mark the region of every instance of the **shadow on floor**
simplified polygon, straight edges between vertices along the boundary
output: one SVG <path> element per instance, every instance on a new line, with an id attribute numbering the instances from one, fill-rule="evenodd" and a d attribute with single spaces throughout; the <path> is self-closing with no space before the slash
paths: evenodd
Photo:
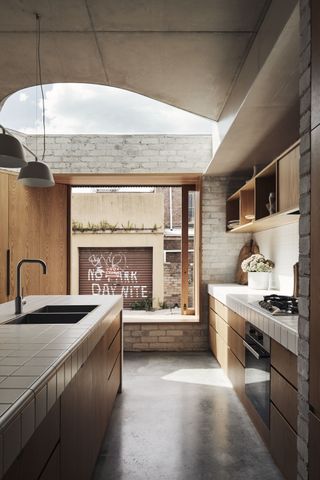
<path id="1" fill-rule="evenodd" d="M 127 353 L 125 357 L 123 391 L 118 397 L 96 466 L 93 479 L 98 480 L 277 480 L 282 478 L 278 470 L 227 379 L 210 353 Z"/>

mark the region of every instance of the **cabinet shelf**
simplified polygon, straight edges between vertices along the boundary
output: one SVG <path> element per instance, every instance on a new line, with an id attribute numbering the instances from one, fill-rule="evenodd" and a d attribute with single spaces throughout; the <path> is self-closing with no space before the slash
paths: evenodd
<path id="1" fill-rule="evenodd" d="M 299 218 L 299 141 L 298 141 L 274 160 L 261 171 L 227 199 L 226 214 L 227 229 L 229 233 L 244 233 L 261 231 L 297 222 Z M 239 224 L 230 230 L 228 228 L 229 221 L 238 220 Z M 272 199 L 272 208 L 270 208 L 270 199 Z"/>

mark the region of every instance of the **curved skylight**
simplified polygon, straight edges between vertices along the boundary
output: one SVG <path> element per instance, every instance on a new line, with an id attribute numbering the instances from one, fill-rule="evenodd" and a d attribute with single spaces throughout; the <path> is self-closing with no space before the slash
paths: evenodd
<path id="1" fill-rule="evenodd" d="M 62 84 L 52 84 L 44 86 L 46 105 L 46 117 L 47 133 L 52 134 L 193 134 L 211 134 L 215 125 L 215 122 L 198 116 L 141 95 L 117 88 L 88 84 L 79 84 L 66 83 Z M 9 128 L 28 134 L 42 133 L 41 122 L 41 101 L 40 88 L 32 87 L 16 92 L 7 99 L 0 113 L 0 123 Z"/>

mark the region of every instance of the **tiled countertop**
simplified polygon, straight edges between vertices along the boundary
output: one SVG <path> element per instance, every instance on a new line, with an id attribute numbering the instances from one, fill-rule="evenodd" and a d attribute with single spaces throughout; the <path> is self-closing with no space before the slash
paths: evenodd
<path id="1" fill-rule="evenodd" d="M 24 314 L 38 309 L 46 305 L 99 305 L 96 309 L 90 312 L 81 320 L 75 324 L 5 325 L 4 322 L 19 316 L 14 314 L 14 302 L 10 302 L 0 305 L 0 478 L 7 470 L 60 395 L 87 358 L 105 332 L 111 322 L 122 309 L 122 296 L 77 296 L 32 296 L 26 298 L 27 303 L 23 306 Z"/>
<path id="2" fill-rule="evenodd" d="M 263 297 L 263 295 L 269 295 L 273 293 L 277 293 L 281 294 L 281 292 L 268 290 L 269 291 L 253 290 L 247 287 L 235 284 L 208 284 L 208 293 L 227 306 L 232 310 L 260 329 L 293 353 L 297 355 L 298 349 L 298 315 L 284 316 L 273 316 L 265 310 L 260 307 L 258 303 Z"/>

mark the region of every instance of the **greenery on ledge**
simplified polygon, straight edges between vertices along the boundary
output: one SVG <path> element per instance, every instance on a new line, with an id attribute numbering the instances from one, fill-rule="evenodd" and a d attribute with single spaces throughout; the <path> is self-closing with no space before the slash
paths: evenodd
<path id="1" fill-rule="evenodd" d="M 72 229 L 73 233 L 84 233 L 93 232 L 91 233 L 105 232 L 112 233 L 122 231 L 120 232 L 144 231 L 153 232 L 158 232 L 163 226 L 155 224 L 151 227 L 147 227 L 142 223 L 140 227 L 128 221 L 127 224 L 112 224 L 104 220 L 97 223 L 93 223 L 89 222 L 86 224 L 73 220 L 72 223 Z"/>

